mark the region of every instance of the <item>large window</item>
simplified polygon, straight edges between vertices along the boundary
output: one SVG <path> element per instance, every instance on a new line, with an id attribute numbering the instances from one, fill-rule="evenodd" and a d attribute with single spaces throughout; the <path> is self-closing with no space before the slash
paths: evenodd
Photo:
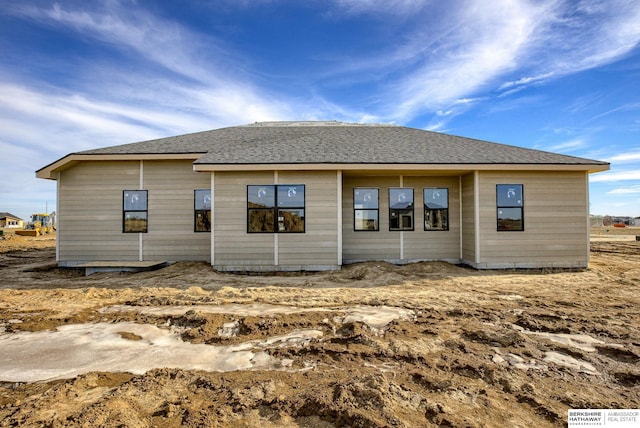
<path id="1" fill-rule="evenodd" d="M 211 211 L 211 189 L 196 189 L 194 192 L 194 232 L 211 232 L 211 227 L 212 214 Z"/>
<path id="2" fill-rule="evenodd" d="M 389 191 L 389 230 L 393 231 L 414 230 L 414 190 L 411 188 L 391 188 Z"/>
<path id="3" fill-rule="evenodd" d="M 424 231 L 445 231 L 449 230 L 448 188 L 426 188 L 423 190 L 424 210 Z"/>
<path id="4" fill-rule="evenodd" d="M 147 226 L 148 220 L 148 205 L 147 190 L 123 190 L 123 233 L 145 233 L 149 230 Z"/>
<path id="5" fill-rule="evenodd" d="M 496 189 L 497 217 L 497 231 L 524 231 L 523 200 L 523 185 L 519 184 L 497 184 Z"/>
<path id="6" fill-rule="evenodd" d="M 251 233 L 305 233 L 305 185 L 248 185 L 247 190 L 247 231 Z"/>
<path id="7" fill-rule="evenodd" d="M 375 188 L 354 188 L 354 231 L 379 231 L 379 189 Z"/>

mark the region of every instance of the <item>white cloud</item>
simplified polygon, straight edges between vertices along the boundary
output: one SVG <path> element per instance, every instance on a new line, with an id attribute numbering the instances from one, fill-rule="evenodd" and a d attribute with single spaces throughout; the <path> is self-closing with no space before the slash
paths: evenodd
<path id="1" fill-rule="evenodd" d="M 595 0 L 558 2 L 552 19 L 550 19 L 539 37 L 540 69 L 555 73 L 558 77 L 564 75 L 599 66 L 615 60 L 628 53 L 637 45 L 640 38 L 640 28 L 637 24 L 640 20 L 640 4 L 632 0 L 612 0 L 605 3 Z"/>
<path id="2" fill-rule="evenodd" d="M 606 194 L 623 195 L 640 194 L 640 185 L 635 185 L 633 186 L 623 187 L 612 190 L 608 192 Z"/>
<path id="3" fill-rule="evenodd" d="M 380 115 L 396 121 L 407 121 L 425 111 L 442 112 L 455 100 L 474 96 L 502 77 L 517 73 L 521 76 L 497 85 L 501 97 L 508 96 L 534 85 L 614 61 L 630 52 L 640 41 L 640 4 L 633 1 L 615 0 L 605 8 L 600 1 L 587 1 L 551 0 L 536 2 L 519 2 L 507 0 L 479 3 L 460 1 L 447 2 L 448 8 L 416 1 L 384 2 L 346 0 L 335 2 L 349 12 L 376 14 L 381 17 L 390 13 L 389 9 L 412 19 L 408 32 L 398 31 L 398 47 L 392 52 L 374 52 L 376 58 L 363 58 L 350 62 L 349 68 L 340 71 L 350 73 L 395 76 L 389 85 L 381 88 Z M 438 11 L 438 22 L 432 18 L 434 8 Z"/>
<path id="4" fill-rule="evenodd" d="M 582 138 L 576 138 L 576 139 L 553 145 L 547 148 L 547 150 L 558 152 L 568 151 L 583 148 L 589 144 Z"/>
<path id="5" fill-rule="evenodd" d="M 420 10 L 430 3 L 429 0 L 388 0 L 384 1 L 374 0 L 334 0 L 343 13 L 352 14 L 375 13 L 375 14 L 386 13 L 397 15 L 410 15 Z"/>
<path id="6" fill-rule="evenodd" d="M 133 13 L 131 5 L 123 5 L 118 1 L 110 1 L 94 9 L 75 9 L 65 4 L 54 3 L 50 8 L 40 8 L 33 6 L 18 7 L 15 12 L 23 16 L 49 25 L 70 28 L 87 36 L 113 45 L 119 48 L 126 47 L 133 49 L 139 55 L 178 74 L 201 81 L 213 81 L 218 77 L 216 73 L 204 68 L 193 60 L 197 53 L 221 52 L 218 46 L 221 42 L 217 40 L 204 40 L 203 35 L 195 33 L 173 21 L 163 19 L 151 14 L 137 7 Z M 84 7 L 97 5 L 88 2 Z"/>
<path id="7" fill-rule="evenodd" d="M 623 111 L 627 111 L 640 110 L 640 103 L 628 103 L 623 105 L 615 107 L 590 118 L 591 121 L 610 115 L 616 113 Z"/>
<path id="8" fill-rule="evenodd" d="M 596 174 L 590 177 L 590 182 L 596 183 L 597 182 L 612 182 L 634 180 L 640 180 L 640 169 L 635 170 L 621 171 L 612 172 L 614 171 L 603 172 Z"/>
<path id="9" fill-rule="evenodd" d="M 543 18 L 545 11 L 545 7 L 535 7 L 522 3 L 514 3 L 507 1 L 498 1 L 460 9 L 458 16 L 449 18 L 458 23 L 455 30 L 447 34 L 435 51 L 428 52 L 417 69 L 405 77 L 398 86 L 402 97 L 400 105 L 394 113 L 401 118 L 413 117 L 418 111 L 451 103 L 458 99 L 467 98 L 501 74 L 514 69 L 518 58 L 526 47 L 532 34 Z M 422 37 L 427 38 L 433 35 L 426 33 Z"/>
<path id="10" fill-rule="evenodd" d="M 640 152 L 630 152 L 626 153 L 623 153 L 609 158 L 608 161 L 611 162 L 621 163 L 624 162 L 629 162 L 640 161 Z"/>
<path id="11" fill-rule="evenodd" d="M 549 72 L 541 75 L 524 77 L 514 81 L 509 81 L 502 84 L 498 89 L 499 90 L 510 89 L 508 90 L 513 91 L 515 87 L 521 89 L 532 84 L 538 84 L 543 82 L 553 77 L 555 72 Z"/>

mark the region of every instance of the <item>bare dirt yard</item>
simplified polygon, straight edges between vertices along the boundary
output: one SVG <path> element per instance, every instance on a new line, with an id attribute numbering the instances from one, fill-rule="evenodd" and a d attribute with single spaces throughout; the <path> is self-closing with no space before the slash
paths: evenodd
<path id="1" fill-rule="evenodd" d="M 640 272 L 640 229 L 592 228 L 590 268 L 577 271 L 542 270 L 480 271 L 438 262 L 399 266 L 383 263 L 352 264 L 338 272 L 263 276 L 229 275 L 214 272 L 206 263 L 177 263 L 156 271 L 137 273 L 101 273 L 88 276 L 55 267 L 55 237 L 0 237 L 0 426 L 219 427 L 361 427 L 476 426 L 525 427 L 566 426 L 569 408 L 640 408 Z"/>

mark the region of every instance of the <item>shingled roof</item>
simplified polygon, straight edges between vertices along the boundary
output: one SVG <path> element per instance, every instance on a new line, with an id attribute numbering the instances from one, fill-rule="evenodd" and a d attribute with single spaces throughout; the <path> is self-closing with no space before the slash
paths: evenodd
<path id="1" fill-rule="evenodd" d="M 6 212 L 0 212 L 0 219 L 12 218 L 13 219 L 22 220 L 21 218 L 10 213 Z"/>
<path id="2" fill-rule="evenodd" d="M 254 124 L 231 127 L 73 153 L 39 170 L 36 174 L 42 178 L 54 178 L 50 173 L 74 160 L 100 159 L 104 155 L 127 158 L 158 156 L 167 157 L 193 155 L 195 170 L 209 170 L 215 166 L 252 165 L 369 165 L 526 165 L 569 166 L 592 171 L 608 169 L 608 163 L 594 160 L 529 149 L 401 126 L 376 124 L 351 124 L 339 122 L 259 122 Z"/>
<path id="3" fill-rule="evenodd" d="M 608 163 L 593 160 L 512 146 L 400 126 L 384 125 L 349 124 L 338 122 L 268 122 L 226 128 L 80 152 L 80 154 L 157 154 L 202 153 L 195 164 L 412 164 L 553 164 L 604 165 Z"/>

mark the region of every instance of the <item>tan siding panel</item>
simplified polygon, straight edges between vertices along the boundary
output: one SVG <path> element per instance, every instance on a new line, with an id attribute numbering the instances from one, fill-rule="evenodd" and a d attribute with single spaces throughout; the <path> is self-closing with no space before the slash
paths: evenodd
<path id="1" fill-rule="evenodd" d="M 587 223 L 586 219 L 588 215 L 586 176 L 584 172 L 523 172 L 519 173 L 481 172 L 480 177 L 481 253 L 481 265 L 489 267 L 524 266 L 522 267 L 586 266 L 588 259 L 587 241 L 588 237 Z M 497 232 L 496 227 L 496 184 L 522 184 L 524 191 L 524 220 L 525 230 L 521 232 Z"/>
<path id="2" fill-rule="evenodd" d="M 280 172 L 278 179 L 279 184 L 305 184 L 305 234 L 279 234 L 279 265 L 298 265 L 302 264 L 329 265 L 333 266 L 337 264 L 338 245 L 337 230 L 337 175 L 335 171 L 325 172 Z"/>
<path id="3" fill-rule="evenodd" d="M 460 239 L 459 178 L 455 176 L 403 176 L 403 187 L 414 188 L 414 231 L 389 231 L 389 188 L 400 187 L 400 176 L 390 176 L 346 175 L 343 182 L 343 255 L 345 262 L 369 260 L 399 260 L 401 256 L 401 233 L 402 235 L 404 260 L 440 260 L 445 259 L 460 260 Z M 370 187 L 379 189 L 379 213 L 380 231 L 374 232 L 354 231 L 353 191 L 357 187 Z M 449 189 L 449 213 L 450 231 L 424 231 L 423 189 L 429 187 L 441 187 Z"/>
<path id="4" fill-rule="evenodd" d="M 59 217 L 60 261 L 109 260 L 139 260 L 139 234 L 122 234 L 122 190 L 140 189 L 140 161 L 91 161 L 79 163 L 61 173 L 60 190 L 60 210 Z M 148 219 L 148 233 L 143 234 L 143 259 L 148 260 L 210 260 L 210 233 L 196 234 L 193 230 L 193 189 L 210 187 L 209 174 L 194 173 L 191 161 L 145 161 L 143 165 L 144 180 L 142 190 L 149 190 Z"/>
<path id="5" fill-rule="evenodd" d="M 194 228 L 194 189 L 208 189 L 210 185 L 210 174 L 193 172 L 192 161 L 185 161 L 144 161 L 144 188 L 149 191 L 149 232 L 143 235 L 144 258 L 148 260 L 158 259 L 167 260 L 210 260 L 210 233 L 195 233 Z"/>
<path id="6" fill-rule="evenodd" d="M 69 262 L 99 260 L 138 260 L 138 234 L 122 234 L 122 190 L 127 189 L 137 189 L 139 185 L 139 161 L 107 162 L 94 162 L 79 163 L 61 172 L 58 197 L 59 201 L 58 226 L 59 262 Z"/>
<path id="7" fill-rule="evenodd" d="M 216 172 L 215 176 L 214 209 L 214 240 L 215 250 L 214 265 L 246 266 L 265 265 L 274 265 L 274 234 L 247 233 L 246 206 L 246 185 L 273 184 L 273 172 L 256 172 L 252 173 L 232 172 Z"/>
<path id="8" fill-rule="evenodd" d="M 342 196 L 343 200 L 343 259 L 345 263 L 367 260 L 396 260 L 400 258 L 400 233 L 388 231 L 388 187 L 398 187 L 400 183 L 400 176 L 362 176 L 344 175 Z M 379 231 L 354 231 L 354 213 L 353 196 L 355 187 L 366 188 L 379 188 Z"/>
<path id="9" fill-rule="evenodd" d="M 278 174 L 278 184 L 305 184 L 305 233 L 278 234 L 277 237 L 273 234 L 248 233 L 246 221 L 247 210 L 246 201 L 246 185 L 274 184 L 274 173 L 216 173 L 215 180 L 216 184 L 215 207 L 217 217 L 228 219 L 224 224 L 216 224 L 215 237 L 216 255 L 214 264 L 221 267 L 228 266 L 273 266 L 275 261 L 274 249 L 276 238 L 278 243 L 278 267 L 309 265 L 320 265 L 333 266 L 337 265 L 337 188 L 335 172 L 282 172 Z"/>
<path id="10" fill-rule="evenodd" d="M 404 258 L 410 260 L 460 260 L 460 211 L 459 178 L 439 176 L 433 177 L 410 177 L 404 176 L 404 187 L 414 187 L 415 219 L 415 232 L 404 232 Z M 449 231 L 424 231 L 424 211 L 423 188 L 448 188 L 449 198 Z"/>
<path id="11" fill-rule="evenodd" d="M 465 262 L 475 262 L 475 212 L 474 189 L 474 174 L 468 174 L 462 177 L 462 257 Z"/>

